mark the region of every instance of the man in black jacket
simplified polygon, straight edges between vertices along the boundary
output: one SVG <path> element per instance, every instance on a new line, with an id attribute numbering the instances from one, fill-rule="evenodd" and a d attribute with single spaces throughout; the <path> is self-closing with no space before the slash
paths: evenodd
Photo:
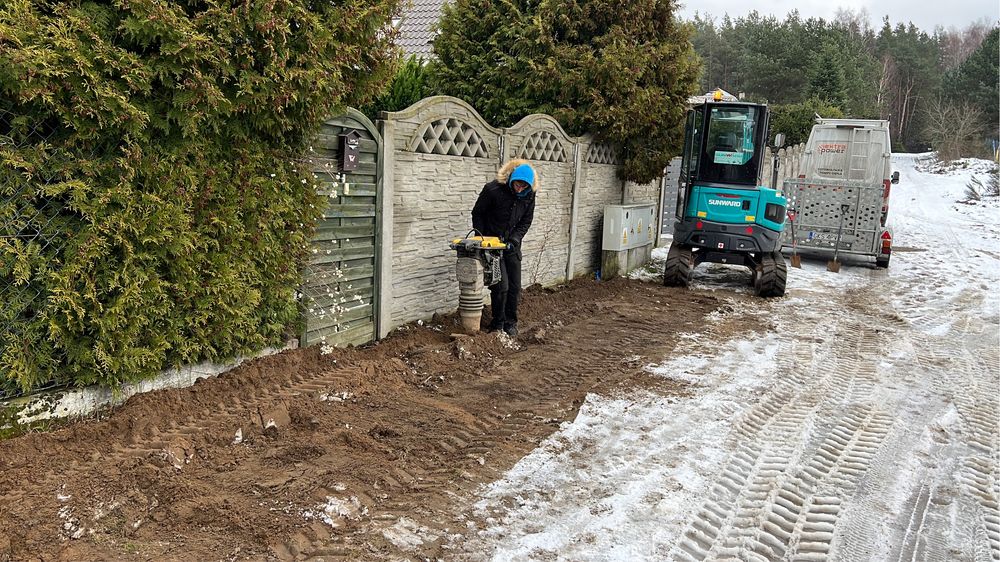
<path id="1" fill-rule="evenodd" d="M 536 193 L 538 186 L 533 168 L 524 160 L 511 160 L 497 172 L 497 178 L 484 186 L 472 211 L 473 226 L 481 235 L 498 237 L 509 246 L 503 253 L 502 281 L 491 287 L 492 320 L 487 331 L 503 330 L 510 336 L 517 335 L 517 315 L 518 301 L 521 288 L 521 243 L 533 220 Z"/>

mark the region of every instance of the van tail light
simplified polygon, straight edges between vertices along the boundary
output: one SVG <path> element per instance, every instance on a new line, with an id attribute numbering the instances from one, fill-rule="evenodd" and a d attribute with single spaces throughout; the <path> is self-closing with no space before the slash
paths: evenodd
<path id="1" fill-rule="evenodd" d="M 881 235 L 881 254 L 891 254 L 892 237 L 889 231 L 884 231 Z"/>
<path id="2" fill-rule="evenodd" d="M 890 195 L 891 184 L 891 180 L 886 178 L 883 182 L 884 186 L 883 197 L 883 199 L 888 199 Z"/>

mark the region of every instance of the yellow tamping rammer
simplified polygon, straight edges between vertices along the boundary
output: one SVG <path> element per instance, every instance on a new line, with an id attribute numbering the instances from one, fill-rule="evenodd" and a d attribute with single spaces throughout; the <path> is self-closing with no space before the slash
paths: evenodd
<path id="1" fill-rule="evenodd" d="M 483 289 L 500 282 L 502 273 L 502 255 L 507 246 L 498 237 L 468 236 L 464 238 L 451 240 L 450 247 L 457 251 L 456 274 L 459 285 L 459 313 L 463 327 L 468 332 L 479 332 L 484 300 Z"/>

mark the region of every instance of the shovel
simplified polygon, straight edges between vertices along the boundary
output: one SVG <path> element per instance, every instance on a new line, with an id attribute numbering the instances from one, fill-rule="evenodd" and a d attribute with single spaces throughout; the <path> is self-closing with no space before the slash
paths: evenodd
<path id="1" fill-rule="evenodd" d="M 797 268 L 801 268 L 801 258 L 797 253 L 797 241 L 795 235 L 795 225 L 796 211 L 789 211 L 787 214 L 791 227 L 792 247 L 791 266 Z"/>
<path id="2" fill-rule="evenodd" d="M 837 236 L 834 256 L 832 260 L 827 262 L 827 269 L 831 272 L 839 273 L 840 269 L 840 262 L 838 261 L 839 249 L 841 242 L 844 218 L 850 206 L 842 203 L 841 208 L 842 211 Z"/>

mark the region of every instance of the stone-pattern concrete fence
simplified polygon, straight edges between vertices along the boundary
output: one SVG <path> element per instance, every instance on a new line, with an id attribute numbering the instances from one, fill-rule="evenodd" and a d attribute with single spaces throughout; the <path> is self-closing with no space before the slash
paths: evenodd
<path id="1" fill-rule="evenodd" d="M 550 115 L 531 115 L 509 128 L 492 127 L 468 104 L 457 98 L 438 96 L 422 100 L 403 111 L 382 113 L 379 126 L 384 145 L 381 158 L 383 211 L 380 286 L 379 335 L 384 335 L 395 326 L 457 309 L 458 289 L 454 271 L 455 257 L 446 244 L 450 239 L 463 236 L 471 229 L 471 210 L 483 185 L 492 179 L 501 165 L 512 158 L 527 158 L 535 168 L 540 182 L 533 225 L 524 240 L 523 283 L 549 285 L 594 272 L 599 265 L 603 209 L 607 204 L 659 203 L 660 182 L 640 185 L 618 179 L 619 157 L 616 147 L 596 142 L 592 137 L 570 137 Z"/>
<path id="2" fill-rule="evenodd" d="M 550 115 L 530 115 L 506 130 L 491 126 L 468 104 L 455 98 L 433 96 L 399 112 L 384 114 L 376 126 L 354 109 L 327 119 L 312 141 L 305 159 L 325 203 L 312 243 L 310 259 L 299 294 L 306 312 L 299 339 L 303 344 L 344 345 L 364 343 L 383 336 L 404 323 L 457 309 L 458 295 L 454 255 L 447 242 L 471 230 L 471 210 L 483 185 L 492 179 L 501 165 L 510 158 L 526 158 L 534 164 L 541 182 L 534 223 L 524 242 L 524 282 L 550 285 L 595 271 L 600 264 L 603 210 L 607 204 L 658 203 L 660 182 L 639 185 L 617 179 L 620 163 L 617 148 L 586 137 L 570 137 Z M 244 359 L 223 365 L 203 364 L 165 371 L 160 378 L 113 392 L 105 388 L 62 389 L 29 398 L 0 401 L 0 430 L 28 426 L 55 417 L 80 416 L 117 403 L 130 394 L 156 388 L 188 386 L 195 380 L 224 372 Z M 345 155 L 348 138 L 357 141 L 356 165 L 347 167 Z"/>

